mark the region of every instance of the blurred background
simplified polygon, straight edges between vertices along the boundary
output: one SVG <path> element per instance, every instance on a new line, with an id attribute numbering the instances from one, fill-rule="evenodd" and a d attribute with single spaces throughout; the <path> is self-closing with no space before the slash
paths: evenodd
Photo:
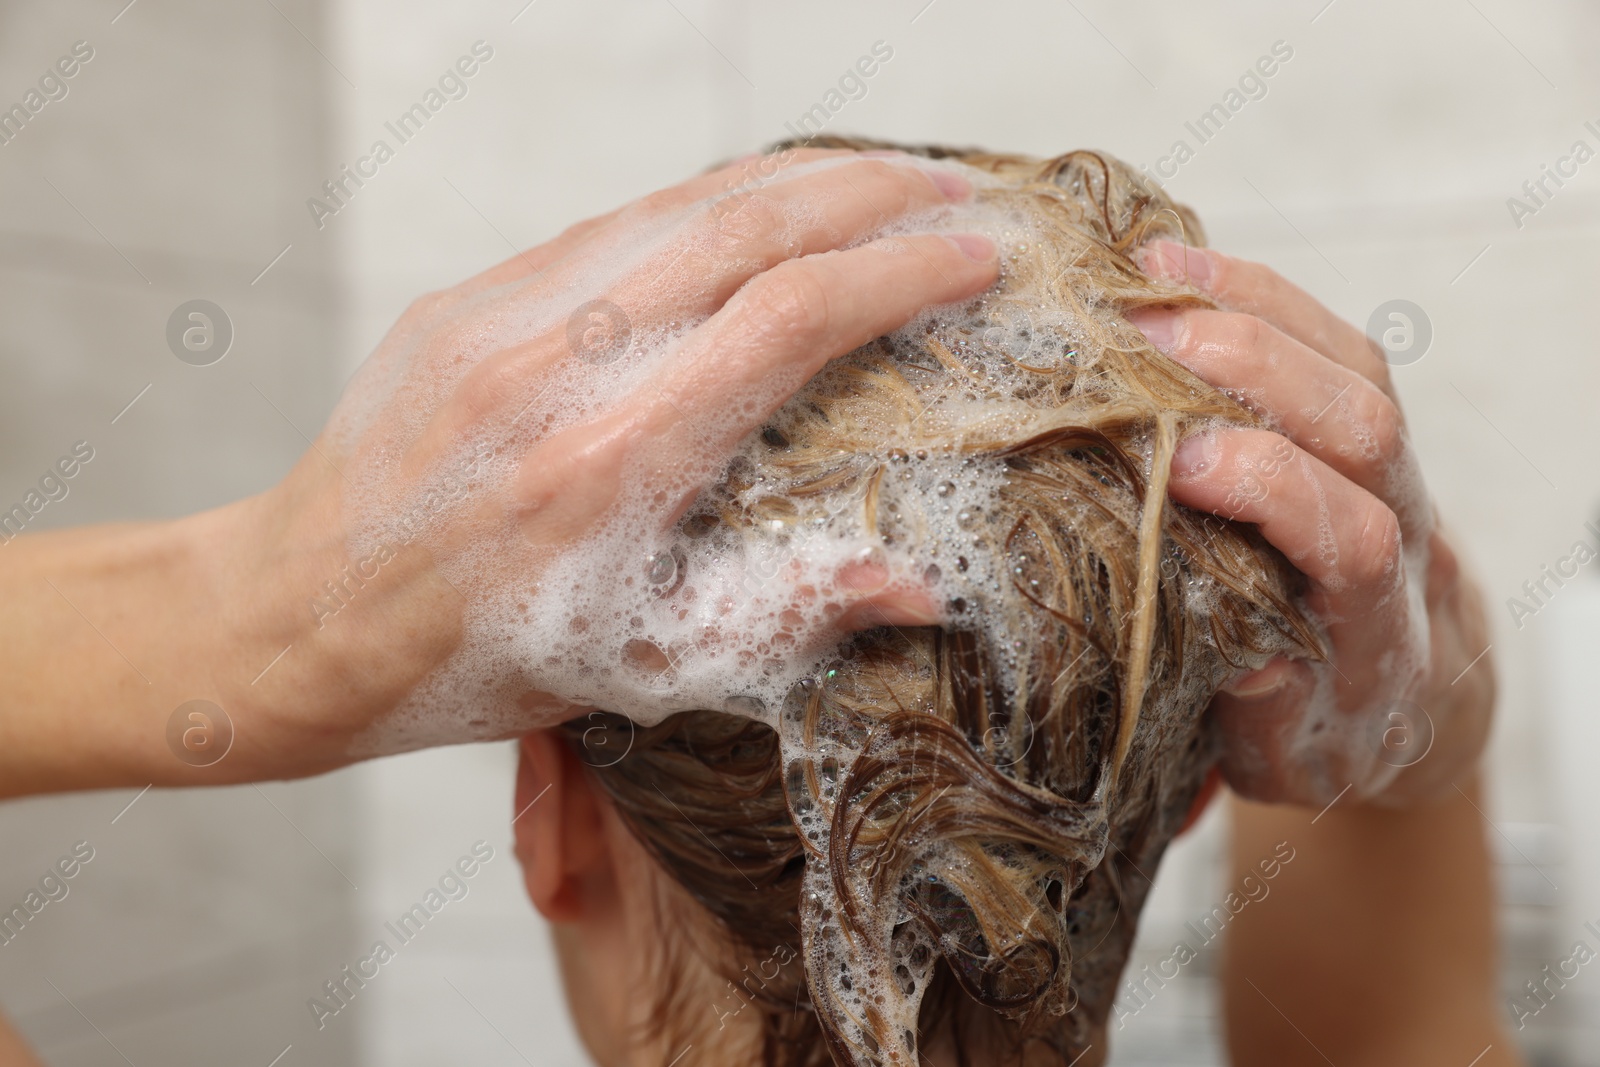
<path id="1" fill-rule="evenodd" d="M 452 284 L 585 218 L 781 136 L 809 111 L 834 131 L 1048 154 L 1095 146 L 1148 169 L 1203 216 L 1213 245 L 1269 263 L 1359 325 L 1392 300 L 1411 301 L 1417 339 L 1394 371 L 1434 494 L 1487 587 L 1502 694 L 1484 828 L 1500 857 L 1505 945 L 1501 1010 L 1581 942 L 1600 949 L 1600 849 L 1591 818 L 1599 808 L 1600 562 L 1530 603 L 1524 591 L 1600 518 L 1600 373 L 1593 315 L 1600 288 L 1600 110 L 1600 7 L 1577 0 L 1236 0 L 1181 6 L 1138 0 L 908 0 L 790 4 L 718 0 L 324 0 L 9 0 L 0 6 L 0 108 L 20 102 L 61 57 L 89 51 L 59 97 L 0 133 L 0 499 L 6 509 L 81 439 L 95 456 L 35 527 L 182 515 L 265 489 L 284 474 L 326 418 L 345 379 L 415 295 Z M 9 907 L 80 840 L 95 850 L 69 891 L 0 951 L 0 1003 L 51 1065 L 581 1065 L 543 925 L 525 899 L 509 838 L 513 751 L 502 745 L 407 755 L 303 782 L 200 791 L 134 790 L 13 802 L 0 808 L 0 902 Z M 1113 1025 L 1115 1064 L 1220 1063 L 1209 955 Z M 470 887 L 340 1013 L 319 1025 L 306 1003 L 480 840 L 494 852 Z M 1133 967 L 1158 959 L 1227 893 L 1216 812 L 1163 866 Z M 1588 966 L 1515 1034 L 1539 1065 L 1600 1065 L 1600 971 Z M 167 321 L 191 299 L 217 304 L 234 334 L 224 358 L 203 367 L 175 358 Z M 467 84 L 402 145 L 386 130 L 479 41 L 493 52 Z M 333 213 L 316 218 L 307 203 L 382 138 L 396 153 Z M 879 41 L 893 53 L 855 98 L 828 94 Z M 1272 77 L 1240 84 L 1264 56 L 1278 59 Z"/>

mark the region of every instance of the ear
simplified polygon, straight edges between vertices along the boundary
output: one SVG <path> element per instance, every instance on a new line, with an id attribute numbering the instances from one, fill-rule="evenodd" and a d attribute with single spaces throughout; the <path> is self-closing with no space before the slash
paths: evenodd
<path id="1" fill-rule="evenodd" d="M 571 746 L 556 731 L 540 731 L 523 736 L 520 746 L 513 827 L 517 855 L 523 866 L 525 884 L 533 904 L 548 921 L 573 924 L 609 897 L 605 887 L 614 883 L 614 869 L 597 789 Z"/>

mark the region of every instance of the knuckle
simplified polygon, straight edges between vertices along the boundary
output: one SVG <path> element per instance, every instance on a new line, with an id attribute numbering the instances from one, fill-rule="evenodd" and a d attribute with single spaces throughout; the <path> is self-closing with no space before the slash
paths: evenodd
<path id="1" fill-rule="evenodd" d="M 828 333 L 831 317 L 829 293 L 814 272 L 796 261 L 788 261 L 759 276 L 746 286 L 744 312 L 761 332 L 800 340 L 817 339 Z"/>
<path id="2" fill-rule="evenodd" d="M 479 422 L 498 410 L 518 402 L 518 398 L 528 389 L 531 377 L 527 360 L 519 356 L 487 359 L 479 363 L 463 380 L 457 395 L 463 414 L 473 423 Z"/>
<path id="3" fill-rule="evenodd" d="M 451 290 L 435 290 L 423 294 L 415 298 L 407 307 L 401 316 L 402 320 L 413 326 L 421 325 L 432 322 L 456 302 Z"/>
<path id="4" fill-rule="evenodd" d="M 685 195 L 678 187 L 671 187 L 650 193 L 636 201 L 630 210 L 642 215 L 653 216 L 672 213 L 685 206 Z"/>
<path id="5" fill-rule="evenodd" d="M 1210 343 L 1224 347 L 1230 352 L 1244 356 L 1256 356 L 1265 338 L 1266 325 L 1254 315 L 1231 312 L 1217 312 L 1204 317 L 1204 322 L 1208 325 L 1199 331 L 1203 336 L 1196 338 L 1196 343 Z"/>
<path id="6" fill-rule="evenodd" d="M 1375 385 L 1364 383 L 1357 392 L 1352 406 L 1358 440 L 1363 460 L 1386 462 L 1403 447 L 1405 434 L 1400 412 L 1392 400 Z"/>
<path id="7" fill-rule="evenodd" d="M 556 244 L 575 243 L 601 228 L 607 220 L 607 216 L 598 216 L 578 221 L 566 227 L 561 232 L 552 243 Z"/>
<path id="8" fill-rule="evenodd" d="M 866 173 L 873 181 L 874 190 L 870 205 L 873 209 L 886 215 L 893 216 L 903 213 L 911 207 L 914 202 L 925 197 L 925 191 L 932 191 L 932 180 L 913 167 L 902 165 L 898 166 L 884 160 L 865 160 Z"/>
<path id="9" fill-rule="evenodd" d="M 749 255 L 752 247 L 767 243 L 784 228 L 785 221 L 781 212 L 769 197 L 744 190 L 720 197 L 708 204 L 701 215 L 700 228 L 711 235 L 712 255 L 729 256 Z"/>
<path id="10" fill-rule="evenodd" d="M 1266 268 L 1249 260 L 1245 260 L 1213 250 L 1207 250 L 1211 263 L 1211 279 L 1209 289 L 1216 297 L 1229 303 L 1233 303 L 1242 296 L 1261 288 L 1267 279 L 1263 276 L 1271 273 Z"/>
<path id="11" fill-rule="evenodd" d="M 1238 283 L 1238 275 L 1240 262 L 1233 257 L 1213 249 L 1207 249 L 1206 254 L 1209 260 L 1210 273 L 1210 283 L 1208 288 L 1214 295 L 1221 296 L 1231 291 Z"/>

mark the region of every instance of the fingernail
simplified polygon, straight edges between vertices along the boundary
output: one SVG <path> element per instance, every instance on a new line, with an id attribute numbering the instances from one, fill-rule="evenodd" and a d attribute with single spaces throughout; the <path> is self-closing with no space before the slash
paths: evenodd
<path id="1" fill-rule="evenodd" d="M 1247 675 L 1246 677 L 1222 687 L 1222 691 L 1237 698 L 1252 699 L 1266 696 L 1283 688 L 1285 683 L 1281 678 L 1252 680 L 1252 676 Z"/>
<path id="2" fill-rule="evenodd" d="M 946 239 L 956 246 L 968 259 L 977 262 L 986 262 L 996 257 L 996 246 L 992 240 L 982 235 L 974 234 L 947 235 Z"/>
<path id="3" fill-rule="evenodd" d="M 853 598 L 866 598 L 882 592 L 888 587 L 891 577 L 889 569 L 881 560 L 869 556 L 843 564 L 837 572 L 837 577 L 841 586 L 846 589 Z"/>
<path id="4" fill-rule="evenodd" d="M 1167 309 L 1143 308 L 1129 312 L 1126 317 L 1130 323 L 1140 330 L 1153 347 L 1164 354 L 1170 355 L 1177 347 L 1183 326 L 1181 313 Z"/>
<path id="5" fill-rule="evenodd" d="M 1206 432 L 1189 436 L 1182 441 L 1174 453 L 1171 468 L 1174 475 L 1188 478 L 1197 477 L 1207 472 L 1215 465 L 1217 457 L 1217 445 L 1215 433 Z"/>
<path id="6" fill-rule="evenodd" d="M 951 201 L 963 201 L 971 195 L 973 188 L 970 182 L 956 173 L 940 169 L 927 169 L 925 171 L 944 197 Z"/>
<path id="7" fill-rule="evenodd" d="M 1283 660 L 1277 660 L 1258 670 L 1247 673 L 1234 679 L 1221 687 L 1221 691 L 1235 697 L 1247 699 L 1256 698 L 1268 695 L 1284 688 L 1290 676 L 1288 665 Z"/>
<path id="8" fill-rule="evenodd" d="M 1138 264 L 1145 272 L 1153 277 L 1187 283 L 1204 290 L 1211 280 L 1212 266 L 1209 256 L 1204 249 L 1188 247 L 1179 243 L 1165 240 L 1158 240 L 1142 248 L 1137 255 Z"/>

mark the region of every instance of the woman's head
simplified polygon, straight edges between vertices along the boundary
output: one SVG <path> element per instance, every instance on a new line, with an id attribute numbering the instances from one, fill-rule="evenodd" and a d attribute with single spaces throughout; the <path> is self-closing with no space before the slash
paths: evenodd
<path id="1" fill-rule="evenodd" d="M 728 537 L 797 539 L 846 510 L 886 544 L 926 562 L 928 587 L 952 591 L 940 627 L 872 630 L 848 643 L 762 723 L 718 711 L 685 712 L 649 729 L 601 715 L 528 743 L 528 786 L 547 778 L 590 797 L 572 810 L 593 822 L 584 858 L 638 875 L 605 883 L 640 935 L 632 1035 L 665 1055 L 734 1026 L 746 1061 L 776 1065 L 909 1063 L 940 1046 L 959 1062 L 1068 1063 L 1098 1040 L 1155 866 L 1219 756 L 1203 709 L 1228 677 L 1283 651 L 1315 652 L 1316 638 L 1294 604 L 1294 571 L 1251 531 L 1168 504 L 1164 487 L 1178 440 L 1208 421 L 1256 422 L 1248 411 L 1153 350 L 1123 316 L 1137 307 L 1204 301 L 1146 278 L 1131 256 L 1149 238 L 1198 242 L 1198 223 L 1119 163 L 1085 151 L 1050 160 L 925 149 L 988 173 L 977 200 L 999 227 L 1005 268 L 998 288 L 966 306 L 944 309 L 830 367 L 772 421 L 761 441 L 685 521 Z"/>

